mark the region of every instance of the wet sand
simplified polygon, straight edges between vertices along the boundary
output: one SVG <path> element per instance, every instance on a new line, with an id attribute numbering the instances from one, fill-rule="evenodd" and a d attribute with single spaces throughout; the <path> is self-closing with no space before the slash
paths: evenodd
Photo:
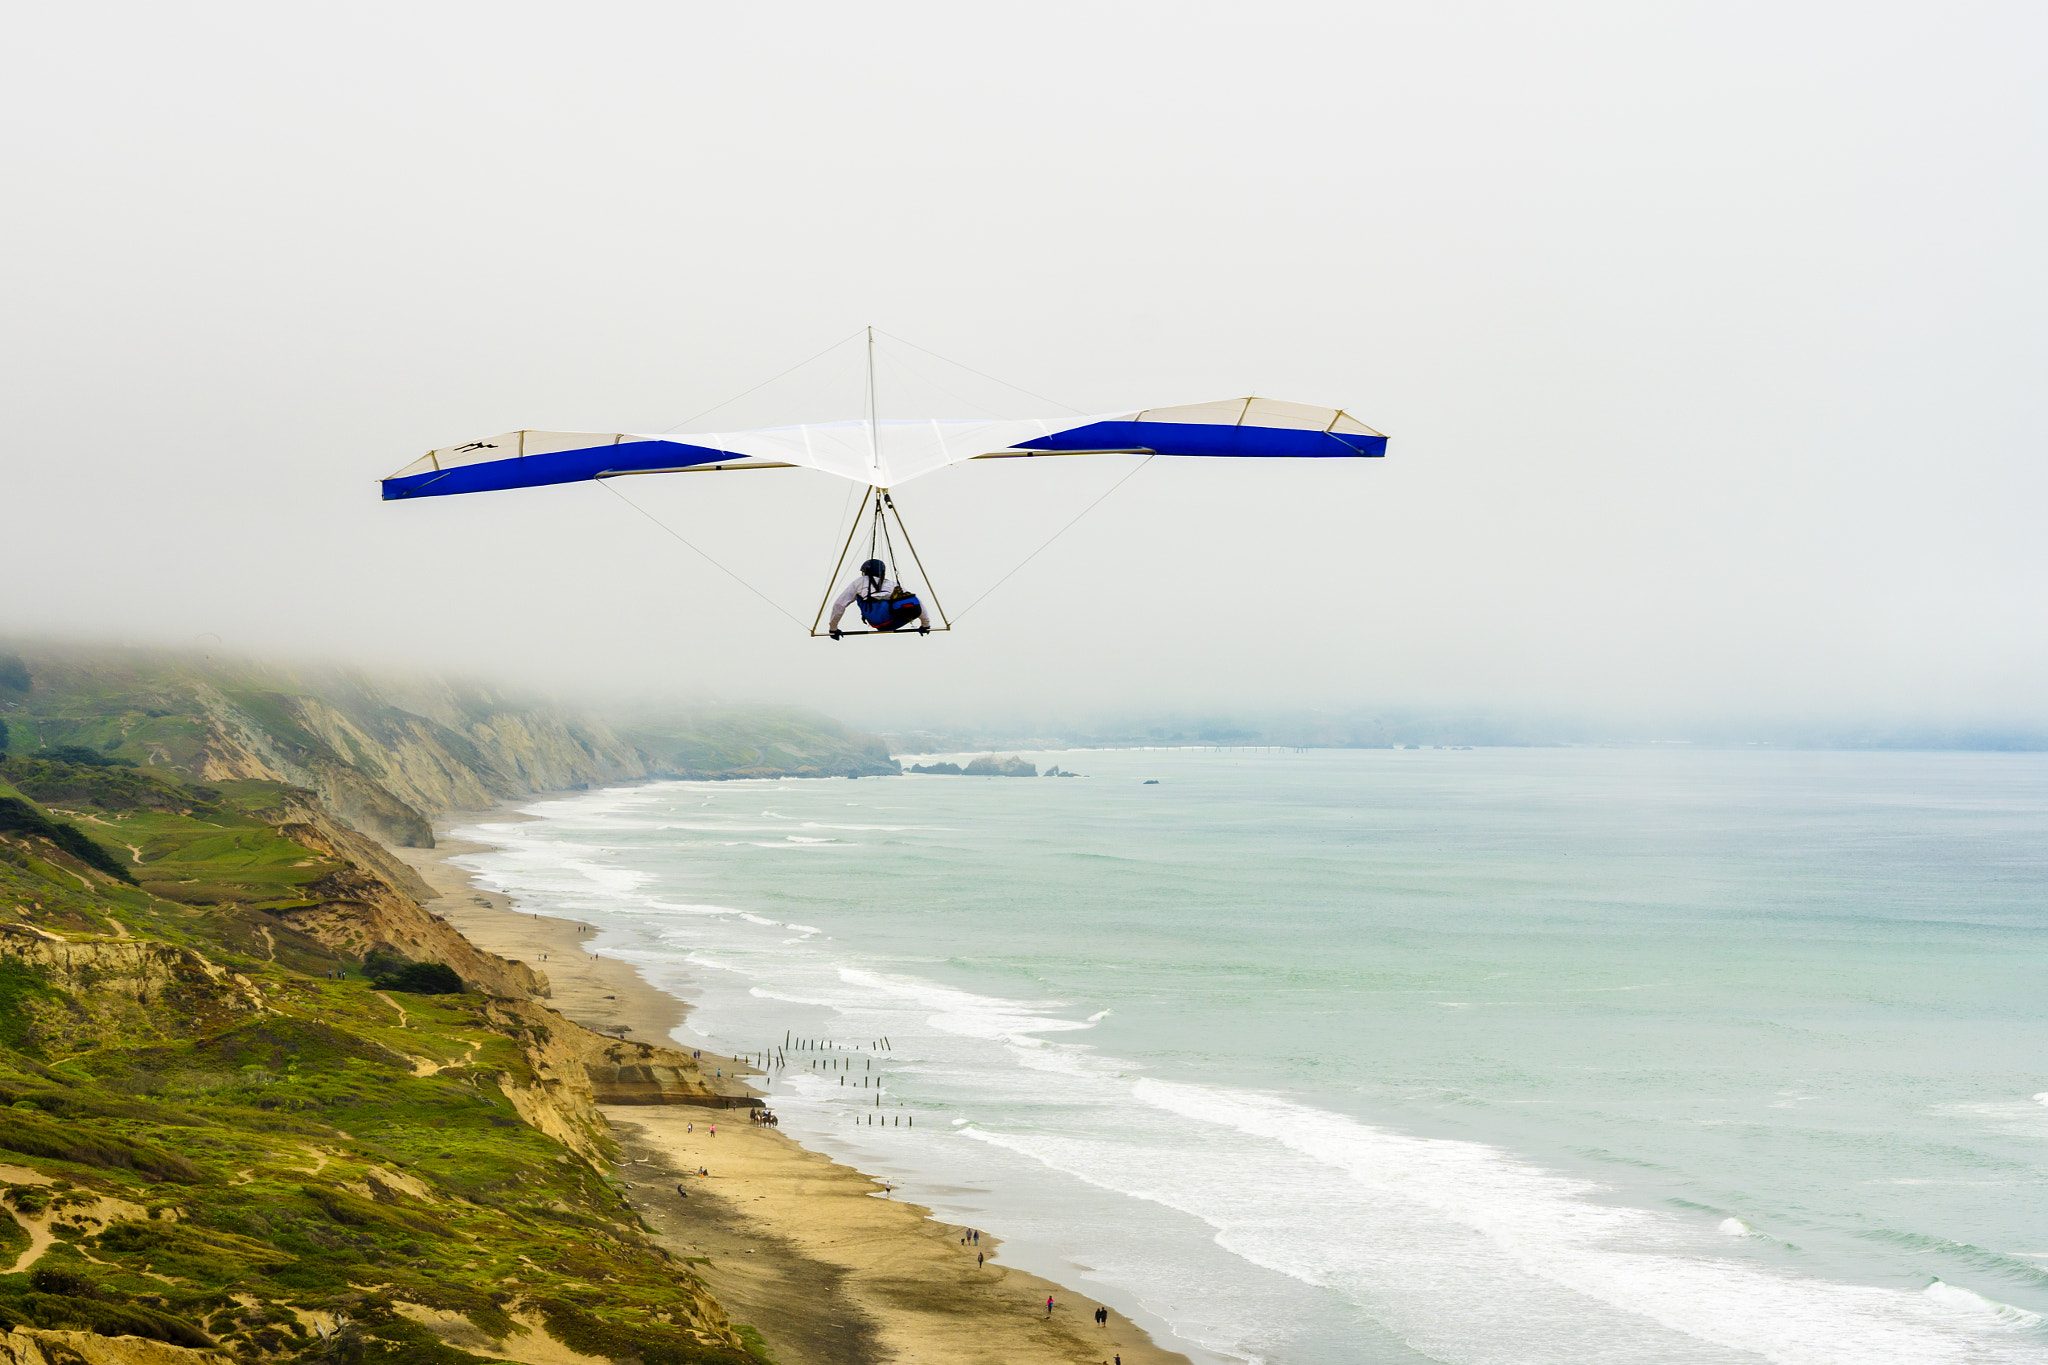
<path id="1" fill-rule="evenodd" d="M 1107 1327 L 1094 1324 L 1097 1303 L 1031 1274 L 999 1265 L 1000 1242 L 984 1234 L 978 1247 L 961 1244 L 963 1229 L 935 1222 L 924 1207 L 886 1196 L 880 1183 L 736 1112 L 681 1106 L 607 1106 L 632 1198 L 671 1254 L 688 1258 L 736 1323 L 755 1327 L 779 1365 L 879 1365 L 883 1362 L 962 1365 L 1091 1365 L 1121 1356 L 1126 1365 L 1188 1365 L 1185 1356 L 1163 1349 L 1112 1308 Z M 528 963 L 549 977 L 553 1008 L 591 1027 L 625 1026 L 634 1038 L 666 1044 L 688 1005 L 647 983 L 630 964 L 595 957 L 585 949 L 586 925 L 518 913 L 506 898 L 481 889 L 447 859 L 480 849 L 437 832 L 436 850 L 392 849 L 441 894 L 431 906 L 481 949 Z M 450 815 L 444 824 L 526 818 L 507 809 Z M 706 1052 L 702 1066 L 734 1075 L 733 1063 Z"/>

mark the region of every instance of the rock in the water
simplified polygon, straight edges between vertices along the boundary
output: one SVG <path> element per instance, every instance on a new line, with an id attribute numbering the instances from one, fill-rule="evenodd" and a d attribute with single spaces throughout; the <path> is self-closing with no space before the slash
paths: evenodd
<path id="1" fill-rule="evenodd" d="M 1038 777 L 1036 766 L 1013 755 L 999 759 L 991 754 L 972 759 L 965 767 L 949 762 L 937 762 L 930 764 L 914 764 L 907 770 L 915 774 L 938 775 L 963 775 L 1017 777 Z"/>
<path id="2" fill-rule="evenodd" d="M 992 755 L 985 755 L 971 761 L 963 771 L 968 775 L 1015 777 L 1034 777 L 1038 776 L 1036 766 L 1014 755 L 1000 759 Z"/>

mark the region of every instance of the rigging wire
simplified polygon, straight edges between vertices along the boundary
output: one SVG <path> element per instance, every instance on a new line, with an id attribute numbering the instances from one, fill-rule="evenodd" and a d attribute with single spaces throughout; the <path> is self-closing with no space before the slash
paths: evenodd
<path id="1" fill-rule="evenodd" d="M 1014 384 L 950 358 L 882 329 L 876 329 L 881 335 L 948 364 L 954 365 L 973 374 L 1041 401 L 1051 403 L 1077 415 L 1084 415 L 1082 410 Z"/>
<path id="2" fill-rule="evenodd" d="M 843 500 L 841 510 L 834 523 L 835 536 L 837 526 L 847 522 L 848 514 L 852 507 L 856 497 L 860 498 L 865 506 L 865 490 L 853 485 L 849 482 L 849 489 L 847 497 Z"/>
<path id="3" fill-rule="evenodd" d="M 902 583 L 902 567 L 897 561 L 892 538 L 889 533 L 884 512 L 883 495 L 877 494 L 875 501 L 875 507 L 870 539 L 870 559 L 880 559 L 894 570 L 898 584 Z"/>
<path id="4" fill-rule="evenodd" d="M 804 624 L 772 599 L 684 537 L 651 513 L 618 491 L 607 479 L 599 477 L 595 482 L 682 544 L 721 571 L 800 627 Z"/>
<path id="5" fill-rule="evenodd" d="M 878 357 L 878 368 L 895 367 L 902 373 L 937 390 L 965 407 L 976 409 L 985 416 L 993 420 L 1004 420 L 1004 415 L 986 405 L 964 396 L 940 381 L 921 371 L 901 356 L 890 356 L 885 353 Z"/>
<path id="6" fill-rule="evenodd" d="M 793 366 L 739 394 L 664 429 L 661 434 L 667 434 L 697 421 L 710 413 L 737 402 L 817 360 L 861 336 L 866 329 L 862 329 L 831 345 Z"/>
<path id="7" fill-rule="evenodd" d="M 664 429 L 662 435 L 672 433 L 761 390 L 865 335 L 869 345 L 867 417 L 872 433 L 880 422 L 873 391 L 874 375 L 873 340 L 876 333 L 944 364 L 953 366 L 988 381 L 1075 414 L 1083 410 L 992 375 L 889 332 L 866 326 L 766 380 L 738 394 Z M 646 509 L 621 493 L 604 478 L 600 477 L 595 481 L 650 522 L 799 626 L 803 624 L 778 603 L 690 541 Z M 1153 456 L 1149 456 L 1089 504 L 964 609 L 956 620 L 965 616 L 1150 463 Z M 931 376 L 918 374 L 914 366 L 904 364 L 905 369 L 965 405 L 989 411 L 984 405 L 964 398 Z M 874 552 L 874 540 L 888 538 L 886 522 L 881 516 L 878 497 L 875 527 L 871 528 L 871 558 Z M 893 561 L 893 545 L 889 545 L 890 556 Z M 841 518 L 848 509 L 842 506 Z"/>
<path id="8" fill-rule="evenodd" d="M 962 620 L 970 612 L 1069 530 L 1090 512 L 1150 464 L 1156 455 L 1148 454 L 1146 458 L 1093 501 L 1058 531 L 954 617 L 954 621 Z"/>

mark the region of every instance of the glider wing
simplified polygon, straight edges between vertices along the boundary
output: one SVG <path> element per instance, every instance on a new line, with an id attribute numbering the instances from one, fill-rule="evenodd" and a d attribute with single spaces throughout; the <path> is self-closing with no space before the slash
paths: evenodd
<path id="1" fill-rule="evenodd" d="M 788 467 L 814 468 L 865 485 L 892 487 L 940 468 L 973 459 L 1118 452 L 1217 457 L 1371 457 L 1384 455 L 1387 438 L 1341 411 L 1255 398 L 1081 418 L 1010 421 L 913 420 L 849 421 L 725 433 L 654 434 L 518 431 L 433 451 L 381 482 L 385 501 L 570 483 L 630 474 Z"/>

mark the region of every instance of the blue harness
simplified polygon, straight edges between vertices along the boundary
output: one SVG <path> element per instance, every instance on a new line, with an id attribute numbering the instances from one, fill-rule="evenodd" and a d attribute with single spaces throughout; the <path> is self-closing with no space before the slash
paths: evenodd
<path id="1" fill-rule="evenodd" d="M 874 629 L 889 629 L 905 619 L 904 608 L 909 608 L 908 615 L 913 617 L 921 604 L 916 594 L 906 591 L 899 585 L 888 595 L 861 595 L 857 597 L 857 607 L 864 622 Z"/>

